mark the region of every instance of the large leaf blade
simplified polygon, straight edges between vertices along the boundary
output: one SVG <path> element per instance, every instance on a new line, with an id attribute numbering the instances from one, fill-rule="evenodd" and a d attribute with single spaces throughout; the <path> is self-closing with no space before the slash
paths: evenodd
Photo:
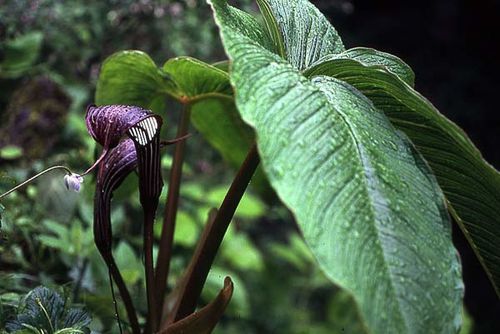
<path id="1" fill-rule="evenodd" d="M 236 102 L 243 119 L 255 129 L 262 163 L 272 185 L 282 200 L 293 212 L 308 244 L 328 277 L 350 291 L 359 305 L 365 321 L 375 333 L 454 332 L 459 327 L 462 290 L 460 266 L 450 239 L 450 227 L 441 192 L 427 166 L 405 137 L 398 134 L 383 114 L 374 108 L 367 98 L 350 86 L 337 80 L 320 77 L 310 82 L 291 64 L 262 47 L 258 41 L 234 28 L 241 25 L 237 16 L 231 16 L 225 1 L 213 0 L 212 4 L 226 50 L 233 63 L 231 77 L 236 93 Z"/>
<path id="2" fill-rule="evenodd" d="M 332 59 L 337 57 L 332 58 L 312 67 L 305 72 L 308 76 L 321 75 L 329 75 L 348 82 L 364 93 L 377 107 L 385 112 L 394 125 L 406 133 L 429 163 L 450 205 L 450 210 L 466 236 L 500 296 L 500 228 L 500 174 L 482 158 L 481 154 L 462 130 L 444 116 L 425 98 L 394 75 L 375 66 L 370 66 L 351 59 Z"/>

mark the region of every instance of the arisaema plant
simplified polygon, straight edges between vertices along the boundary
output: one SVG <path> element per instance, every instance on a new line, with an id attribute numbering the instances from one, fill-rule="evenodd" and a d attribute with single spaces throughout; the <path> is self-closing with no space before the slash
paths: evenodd
<path id="1" fill-rule="evenodd" d="M 87 126 L 92 137 L 101 144 L 103 153 L 96 163 L 97 171 L 94 230 L 96 242 L 125 303 L 131 332 L 208 333 L 215 327 L 231 297 L 232 285 L 229 277 L 216 300 L 195 313 L 196 305 L 208 273 L 238 204 L 260 162 L 263 168 L 256 175 L 263 189 L 273 189 L 279 199 L 292 213 L 318 264 L 329 279 L 353 296 L 367 333 L 457 333 L 461 325 L 463 286 L 459 256 L 451 241 L 451 216 L 462 230 L 498 293 L 500 285 L 500 175 L 481 155 L 463 131 L 440 113 L 432 104 L 415 90 L 413 70 L 398 57 L 370 48 L 345 48 L 336 30 L 320 12 L 306 0 L 257 0 L 261 16 L 254 16 L 231 6 L 224 0 L 210 0 L 211 6 L 228 60 L 213 65 L 188 57 L 173 58 L 158 67 L 145 52 L 121 51 L 111 56 L 102 64 L 94 104 L 87 110 Z M 175 287 L 167 287 L 186 140 L 191 124 L 238 171 L 220 207 L 209 212 L 206 226 L 183 277 Z M 132 170 L 138 170 L 140 198 L 144 211 L 144 252 L 149 314 L 145 323 L 140 323 L 112 254 L 109 208 L 112 193 Z M 165 102 L 167 96 L 181 105 L 172 167 L 168 178 L 163 178 L 159 171 L 161 149 L 167 142 L 160 139 L 160 126 L 173 127 L 170 115 L 174 108 Z M 163 182 L 168 186 L 161 237 L 156 265 L 153 267 L 151 231 Z M 71 174 L 67 179 L 69 185 L 77 189 L 81 180 L 79 175 Z M 168 303 L 163 303 L 169 290 Z"/>

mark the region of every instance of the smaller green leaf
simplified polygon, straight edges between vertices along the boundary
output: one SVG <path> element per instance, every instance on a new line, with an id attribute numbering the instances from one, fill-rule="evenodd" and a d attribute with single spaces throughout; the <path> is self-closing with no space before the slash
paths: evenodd
<path id="1" fill-rule="evenodd" d="M 220 61 L 210 64 L 213 66 L 227 73 L 229 72 L 230 66 L 230 62 L 227 60 L 222 60 L 224 61 Z"/>
<path id="2" fill-rule="evenodd" d="M 177 217 L 176 228 L 174 236 L 174 242 L 180 245 L 187 247 L 192 247 L 196 242 L 198 238 L 199 232 L 199 227 L 194 220 L 190 215 L 183 211 L 179 211 Z"/>
<path id="3" fill-rule="evenodd" d="M 241 164 L 254 140 L 254 134 L 250 127 L 243 122 L 237 111 L 232 98 L 214 98 L 210 97 L 196 103 L 192 106 L 191 119 L 194 126 L 213 147 L 219 151 L 222 156 L 231 166 L 236 167 Z"/>
<path id="4" fill-rule="evenodd" d="M 288 244 L 285 244 L 281 242 L 275 242 L 270 244 L 269 247 L 270 251 L 278 257 L 287 262 L 298 269 L 303 271 L 307 270 L 313 265 L 315 265 L 315 260 L 313 255 L 311 251 L 301 236 L 297 232 L 293 232 L 289 237 Z"/>
<path id="5" fill-rule="evenodd" d="M 121 241 L 115 250 L 114 253 L 117 265 L 122 273 L 124 280 L 128 284 L 134 284 L 140 279 L 142 272 L 142 266 L 134 251 L 130 245 L 126 241 Z"/>
<path id="6" fill-rule="evenodd" d="M 176 99 L 187 102 L 201 99 L 207 96 L 226 98 L 232 96 L 232 90 L 227 73 L 211 65 L 190 57 L 178 57 L 167 60 L 162 69 L 176 84 L 176 88 L 169 93 Z"/>
<path id="7" fill-rule="evenodd" d="M 365 326 L 363 322 L 355 301 L 351 295 L 345 290 L 339 289 L 335 294 L 333 298 L 329 301 L 327 309 L 328 315 L 330 322 L 334 324 L 335 328 L 331 328 L 332 332 L 337 332 L 356 333 L 360 334 L 365 333 L 371 333 Z"/>
<path id="8" fill-rule="evenodd" d="M 414 87 L 415 75 L 411 67 L 399 58 L 391 54 L 383 52 L 371 48 L 357 47 L 347 50 L 337 55 L 330 55 L 318 61 L 318 64 L 327 61 L 330 59 L 350 59 L 355 60 L 367 67 L 376 67 L 381 68 L 395 75 L 412 87 Z"/>
<path id="9" fill-rule="evenodd" d="M 65 244 L 61 242 L 61 240 L 57 238 L 52 236 L 43 235 L 38 238 L 41 243 L 50 248 L 58 249 L 62 249 L 67 246 Z"/>
<path id="10" fill-rule="evenodd" d="M 176 82 L 177 87 L 175 91 L 170 93 L 173 97 L 185 103 L 189 103 L 191 108 L 191 121 L 195 127 L 213 147 L 219 151 L 225 160 L 235 167 L 241 164 L 254 140 L 253 131 L 241 119 L 235 107 L 228 74 L 222 70 L 193 58 L 185 57 L 180 57 L 167 60 L 162 69 Z"/>
<path id="11" fill-rule="evenodd" d="M 123 51 L 110 56 L 103 65 L 97 86 L 96 95 L 96 101 L 97 105 L 116 104 L 137 105 L 154 111 L 160 114 L 165 115 L 165 107 L 163 101 L 168 94 L 179 101 L 190 105 L 192 123 L 211 145 L 221 152 L 223 158 L 233 166 L 239 166 L 243 160 L 250 146 L 254 140 L 254 135 L 252 131 L 241 119 L 235 108 L 228 74 L 223 70 L 190 57 L 179 57 L 168 60 L 160 70 L 147 54 L 139 51 Z"/>
<path id="12" fill-rule="evenodd" d="M 47 219 L 43 221 L 43 226 L 49 231 L 53 233 L 62 239 L 66 238 L 68 233 L 68 229 L 63 225 L 57 222 Z"/>
<path id="13" fill-rule="evenodd" d="M 462 316 L 462 327 L 459 333 L 460 334 L 472 334 L 474 330 L 474 321 L 470 314 L 466 311 L 465 306 L 463 307 Z"/>
<path id="14" fill-rule="evenodd" d="M 245 233 L 235 231 L 235 230 L 232 224 L 226 233 L 225 241 L 222 245 L 221 254 L 223 258 L 236 268 L 243 271 L 247 270 L 260 271 L 263 269 L 264 265 L 263 259 L 261 254 Z"/>
<path id="15" fill-rule="evenodd" d="M 186 197 L 192 199 L 196 201 L 202 201 L 204 198 L 206 189 L 200 184 L 193 182 L 185 182 L 181 188 L 181 195 L 182 197 Z"/>
<path id="16" fill-rule="evenodd" d="M 65 317 L 63 325 L 66 329 L 72 328 L 73 329 L 77 329 L 79 330 L 86 326 L 90 324 L 91 320 L 91 319 L 88 313 L 81 309 L 73 308 L 68 311 Z"/>
<path id="17" fill-rule="evenodd" d="M 23 153 L 22 148 L 12 145 L 8 145 L 1 148 L 0 149 L 0 158 L 2 159 L 9 160 L 13 160 L 17 159 L 21 157 Z"/>
<path id="18" fill-rule="evenodd" d="M 107 58 L 102 67 L 97 85 L 96 92 L 95 101 L 97 105 L 121 104 L 138 106 L 158 112 L 164 112 L 164 105 L 163 100 L 166 92 L 171 92 L 176 90 L 176 86 L 168 76 L 156 66 L 154 62 L 146 53 L 139 51 L 121 51 Z"/>
<path id="19" fill-rule="evenodd" d="M 198 239 L 200 229 L 195 220 L 191 215 L 186 212 L 181 210 L 177 213 L 175 233 L 174 236 L 174 243 L 186 247 L 193 247 Z M 154 224 L 154 233 L 156 238 L 160 238 L 162 229 L 162 224 Z"/>
<path id="20" fill-rule="evenodd" d="M 24 35 L 20 36 L 15 39 L 7 41 L 2 44 L 4 51 L 3 60 L 0 64 L 0 77 L 9 78 L 16 78 L 24 74 L 35 62 L 38 58 L 43 38 L 43 34 L 37 31 L 33 31 Z"/>
<path id="21" fill-rule="evenodd" d="M 24 302 L 24 307 L 20 308 L 21 312 L 17 316 L 15 320 L 8 322 L 6 328 L 10 331 L 14 331 L 21 330 L 26 328 L 37 329 L 46 333 L 52 333 L 58 329 L 59 321 L 63 316 L 65 312 L 65 303 L 59 294 L 45 287 L 37 287 L 26 295 Z"/>
<path id="22" fill-rule="evenodd" d="M 243 196 L 239 204 L 235 214 L 235 217 L 247 219 L 254 219 L 259 217 L 263 215 L 265 211 L 265 205 L 256 197 L 251 195 L 250 193 L 246 192 Z M 207 193 L 205 196 L 207 204 L 214 207 L 218 207 L 223 200 L 226 195 L 229 186 L 221 186 L 215 188 Z"/>

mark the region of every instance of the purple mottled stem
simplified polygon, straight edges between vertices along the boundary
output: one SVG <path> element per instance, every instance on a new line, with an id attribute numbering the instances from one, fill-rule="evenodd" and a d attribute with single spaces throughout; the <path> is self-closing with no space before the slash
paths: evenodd
<path id="1" fill-rule="evenodd" d="M 193 255 L 179 288 L 178 298 L 174 306 L 165 323 L 170 324 L 186 317 L 194 311 L 209 271 L 212 265 L 218 250 L 239 203 L 260 161 L 255 143 L 251 148 L 232 183 L 222 203 L 213 220 L 208 222 Z"/>
<path id="2" fill-rule="evenodd" d="M 157 300 L 157 307 L 161 314 L 163 307 L 163 303 L 167 288 L 168 275 L 173 244 L 173 238 L 175 227 L 175 223 L 179 199 L 179 195 L 186 142 L 181 140 L 176 146 L 169 180 L 168 192 L 165 207 L 161 238 L 159 251 L 157 259 L 155 281 L 157 294 L 159 297 Z M 190 110 L 188 105 L 181 115 L 177 131 L 177 137 L 181 138 L 186 136 L 188 131 L 190 118 Z"/>

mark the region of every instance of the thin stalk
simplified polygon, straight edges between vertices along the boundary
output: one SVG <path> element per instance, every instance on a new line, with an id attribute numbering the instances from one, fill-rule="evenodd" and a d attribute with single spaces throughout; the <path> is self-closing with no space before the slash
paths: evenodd
<path id="1" fill-rule="evenodd" d="M 157 314 L 157 310 L 155 292 L 154 267 L 153 266 L 153 231 L 154 215 L 152 215 L 150 210 L 144 210 L 144 240 L 143 244 L 144 250 L 146 286 L 148 309 L 147 325 L 145 333 L 154 333 L 157 331 L 159 322 Z"/>
<path id="2" fill-rule="evenodd" d="M 117 266 L 113 257 L 110 253 L 109 256 L 103 257 L 113 278 L 118 288 L 120 294 L 124 303 L 131 328 L 133 334 L 140 334 L 140 328 L 135 310 L 130 294 L 128 290 L 121 274 L 117 267 Z"/>
<path id="3" fill-rule="evenodd" d="M 35 299 L 35 300 L 38 305 L 41 309 L 50 327 L 50 330 L 52 334 L 54 331 L 54 329 L 51 318 L 48 313 L 46 309 L 43 305 L 40 299 L 38 298 Z"/>
<path id="4" fill-rule="evenodd" d="M 166 293 L 169 269 L 173 245 L 173 239 L 179 199 L 179 195 L 185 151 L 186 141 L 181 141 L 176 144 L 169 180 L 167 197 L 165 207 L 161 238 L 159 251 L 156 266 L 156 273 L 155 282 L 157 297 L 157 310 L 162 310 L 164 297 Z M 187 135 L 190 121 L 190 106 L 187 104 L 182 112 L 177 131 L 177 139 Z"/>
<path id="5" fill-rule="evenodd" d="M 98 159 L 94 162 L 92 166 L 91 166 L 82 174 L 79 176 L 84 176 L 88 174 L 92 171 L 93 171 L 95 167 L 99 165 L 101 161 L 105 158 L 108 152 L 108 149 L 104 149 L 101 153 L 101 154 Z"/>
<path id="6" fill-rule="evenodd" d="M 165 322 L 161 327 L 162 328 L 183 318 L 194 312 L 196 304 L 206 280 L 209 271 L 212 265 L 218 250 L 239 203 L 260 161 L 255 143 L 249 151 L 245 160 L 241 166 L 230 187 L 220 207 L 212 221 L 209 219 L 200 241 L 197 246 L 182 282 L 181 283 L 179 295 L 174 307 Z"/>
<path id="7" fill-rule="evenodd" d="M 109 276 L 110 288 L 112 296 L 114 309 L 115 311 L 115 315 L 118 325 L 120 333 L 121 334 L 123 333 L 119 314 L 118 307 L 116 300 L 115 293 L 113 285 L 113 281 L 111 273 L 112 272 L 108 270 Z"/>
<path id="8" fill-rule="evenodd" d="M 24 181 L 8 191 L 1 195 L 0 194 L 0 199 L 4 198 L 5 197 L 11 193 L 28 184 L 35 180 L 37 178 L 41 176 L 54 170 L 61 169 L 65 171 L 69 174 L 72 174 L 72 171 L 68 168 L 64 166 L 53 166 L 39 173 Z"/>

